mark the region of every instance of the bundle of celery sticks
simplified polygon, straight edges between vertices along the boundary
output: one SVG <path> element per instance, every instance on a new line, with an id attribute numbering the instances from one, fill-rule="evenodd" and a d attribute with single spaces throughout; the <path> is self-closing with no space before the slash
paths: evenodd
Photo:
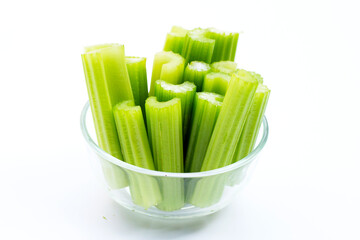
<path id="1" fill-rule="evenodd" d="M 241 160 L 253 150 L 268 100 L 270 91 L 263 83 L 262 77 L 256 73 L 240 69 L 234 61 L 239 34 L 225 32 L 214 29 L 202 29 L 186 30 L 180 27 L 174 27 L 167 35 L 163 51 L 155 54 L 149 92 L 147 82 L 146 59 L 142 57 L 126 57 L 124 51 L 124 46 L 119 44 L 105 44 L 86 47 L 82 58 L 90 104 L 99 146 L 106 152 L 116 158 L 136 166 L 157 171 L 181 173 L 206 171 L 220 168 Z M 107 183 L 113 190 L 129 186 L 134 203 L 146 209 L 153 206 L 165 211 L 173 211 L 179 209 L 187 202 L 200 207 L 206 207 L 216 202 L 222 191 L 215 191 L 222 183 L 218 178 L 208 179 L 204 182 L 197 181 L 184 184 L 183 179 L 170 178 L 158 179 L 130 171 L 126 172 L 118 166 L 104 160 L 102 166 Z"/>

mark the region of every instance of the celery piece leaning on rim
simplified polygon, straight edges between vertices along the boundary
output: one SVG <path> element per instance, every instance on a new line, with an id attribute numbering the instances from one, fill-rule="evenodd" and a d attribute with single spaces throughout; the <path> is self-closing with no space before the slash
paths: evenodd
<path id="1" fill-rule="evenodd" d="M 135 105 L 136 105 L 140 106 L 143 112 L 143 116 L 145 113 L 145 101 L 148 97 L 147 73 L 146 70 L 146 58 L 140 57 L 126 57 L 126 64 L 128 72 L 132 90 L 134 98 Z"/>
<path id="2" fill-rule="evenodd" d="M 181 101 L 179 98 L 175 98 L 166 102 L 158 102 L 156 97 L 149 97 L 146 101 L 145 107 L 149 140 L 153 153 L 156 170 L 161 171 L 179 173 L 183 171 L 182 119 L 181 110 Z M 184 184 L 183 179 L 171 178 L 165 176 L 159 179 L 162 193 L 162 201 L 156 207 L 165 211 L 173 211 L 181 208 L 184 204 Z"/>
<path id="3" fill-rule="evenodd" d="M 194 101 L 192 121 L 191 123 L 189 144 L 188 146 L 185 163 L 185 172 L 200 172 L 203 161 L 216 121 L 222 105 L 223 96 L 219 94 L 204 92 L 197 93 Z"/>
<path id="4" fill-rule="evenodd" d="M 146 131 L 144 120 L 140 106 L 134 106 L 134 101 L 130 100 L 119 103 L 115 106 L 113 110 L 119 138 L 124 159 L 127 163 L 140 167 L 152 170 L 155 170 L 153 159 Z M 143 207 L 146 209 L 157 204 L 161 201 L 161 195 L 158 183 L 153 177 L 143 174 L 139 174 L 128 170 L 130 190 L 134 203 Z"/>
<path id="5" fill-rule="evenodd" d="M 200 92 L 202 89 L 203 82 L 206 74 L 209 73 L 210 69 L 210 65 L 204 62 L 196 61 L 191 61 L 186 67 L 184 73 L 184 82 L 187 81 L 192 82 L 196 85 L 197 89 L 197 92 Z"/>
<path id="6" fill-rule="evenodd" d="M 219 72 L 212 72 L 205 75 L 205 79 L 204 79 L 202 91 L 205 92 L 212 92 L 217 93 L 223 95 L 225 95 L 228 88 L 229 83 L 231 78 L 231 76 L 227 74 Z"/>
<path id="7" fill-rule="evenodd" d="M 170 33 L 167 34 L 165 43 L 163 51 L 171 51 L 175 53 L 181 54 L 185 39 L 186 33 L 189 31 L 181 27 L 175 26 L 173 26 Z"/>
<path id="8" fill-rule="evenodd" d="M 240 70 L 232 75 L 228 90 L 225 95 L 221 110 L 218 117 L 204 160 L 201 171 L 213 170 L 231 164 L 236 149 L 237 143 L 239 139 L 249 111 L 259 82 L 253 78 L 251 74 L 244 70 Z"/>
<path id="9" fill-rule="evenodd" d="M 240 139 L 237 145 L 236 151 L 234 156 L 233 161 L 234 162 L 238 161 L 247 156 L 254 148 L 259 131 L 265 111 L 270 94 L 270 91 L 265 85 L 259 84 L 255 94 L 253 102 L 245 123 L 243 130 L 241 134 Z"/>
<path id="10" fill-rule="evenodd" d="M 112 109 L 119 102 L 125 100 L 133 100 L 133 96 L 125 62 L 124 46 L 117 44 L 106 44 L 86 47 L 85 52 L 81 55 L 92 114 L 99 146 L 106 152 L 116 158 L 122 160 L 122 156 L 114 119 Z M 101 162 L 105 178 L 108 184 L 112 188 L 122 188 L 127 186 L 127 179 L 125 173 L 116 165 L 105 160 Z"/>
<path id="11" fill-rule="evenodd" d="M 179 98 L 181 101 L 181 107 L 183 127 L 183 135 L 185 138 L 189 125 L 193 104 L 194 97 L 196 92 L 196 85 L 190 82 L 185 82 L 181 84 L 177 85 L 171 84 L 161 80 L 157 80 L 155 84 L 155 95 L 158 101 L 164 102 L 170 100 L 174 98 Z"/>
<path id="12" fill-rule="evenodd" d="M 174 53 L 170 51 L 166 52 L 164 51 L 156 54 L 154 58 L 152 75 L 149 95 L 152 96 L 154 95 L 155 87 L 155 81 L 160 80 L 160 79 L 173 84 L 179 84 L 183 82 L 183 75 L 185 64 L 185 60 L 181 55 Z"/>

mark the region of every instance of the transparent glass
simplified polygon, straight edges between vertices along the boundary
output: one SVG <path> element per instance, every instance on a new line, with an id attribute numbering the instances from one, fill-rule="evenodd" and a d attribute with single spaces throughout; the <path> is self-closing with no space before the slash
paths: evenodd
<path id="1" fill-rule="evenodd" d="M 253 169 L 257 158 L 266 143 L 268 136 L 268 125 L 265 115 L 263 119 L 262 124 L 255 148 L 248 156 L 241 160 L 225 167 L 209 171 L 193 173 L 175 173 L 154 171 L 134 166 L 111 156 L 102 150 L 97 144 L 93 121 L 88 101 L 84 107 L 81 114 L 81 128 L 83 136 L 86 142 L 93 165 L 96 172 L 105 185 L 111 197 L 122 206 L 130 210 L 150 216 L 164 218 L 191 218 L 211 214 L 223 208 L 229 204 L 246 184 Z"/>

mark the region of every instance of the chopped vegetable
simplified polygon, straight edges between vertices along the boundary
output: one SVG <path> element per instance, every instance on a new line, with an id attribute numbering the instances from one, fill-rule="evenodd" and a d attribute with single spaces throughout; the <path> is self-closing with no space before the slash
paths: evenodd
<path id="1" fill-rule="evenodd" d="M 183 47 L 186 35 L 186 33 L 189 31 L 181 27 L 175 26 L 173 26 L 170 33 L 168 33 L 166 39 L 164 49 L 164 51 L 171 51 L 175 53 L 181 54 L 182 52 Z"/>
<path id="2" fill-rule="evenodd" d="M 215 44 L 211 62 L 225 61 L 226 60 L 234 61 L 237 45 L 239 34 L 237 33 L 229 33 L 215 29 L 216 28 L 209 28 L 206 35 L 208 38 L 213 39 L 215 40 Z"/>
<path id="3" fill-rule="evenodd" d="M 214 127 L 219 113 L 221 108 L 223 99 L 224 97 L 218 94 L 204 92 L 200 92 L 196 94 L 194 103 L 192 120 L 190 132 L 190 138 L 186 156 L 185 165 L 185 172 L 200 172 L 202 165 L 211 136 Z"/>
<path id="4" fill-rule="evenodd" d="M 211 64 L 211 71 L 214 72 L 219 72 L 232 75 L 230 74 L 234 73 L 237 69 L 237 63 L 230 61 L 222 61 L 218 62 L 215 62 Z"/>
<path id="5" fill-rule="evenodd" d="M 129 79 L 126 67 L 124 51 L 124 46 L 116 44 L 107 44 L 103 45 L 98 45 L 85 48 L 85 53 L 81 55 L 84 69 L 89 98 L 91 108 L 97 137 L 99 146 L 106 152 L 116 158 L 122 160 L 122 156 L 114 119 L 112 109 L 119 102 L 125 100 L 133 100 L 133 96 Z M 117 166 L 103 160 L 102 165 L 105 177 L 110 187 L 115 188 L 121 188 L 127 186 L 127 181 L 126 176 L 122 170 Z"/>
<path id="6" fill-rule="evenodd" d="M 240 160 L 248 155 L 254 148 L 264 114 L 270 93 L 270 91 L 265 85 L 259 84 L 255 94 L 253 102 L 245 123 L 240 139 L 237 145 L 236 151 L 233 160 L 233 162 Z"/>
<path id="7" fill-rule="evenodd" d="M 183 154 L 182 131 L 182 125 L 181 102 L 180 98 L 175 98 L 166 102 L 158 102 L 156 97 L 149 97 L 146 101 L 145 107 L 149 139 L 153 154 L 155 163 L 155 167 L 158 171 L 173 172 L 183 172 Z M 166 211 L 172 211 L 181 208 L 184 204 L 184 184 L 182 179 L 171 179 L 165 177 L 161 179 L 160 183 L 162 195 L 162 201 L 156 206 L 160 209 Z"/>
<path id="8" fill-rule="evenodd" d="M 202 92 L 212 92 L 217 93 L 223 95 L 225 95 L 228 88 L 228 87 L 231 77 L 227 74 L 219 72 L 213 72 L 206 75 L 204 80 Z"/>
<path id="9" fill-rule="evenodd" d="M 210 69 L 210 68 L 209 64 L 202 62 L 197 61 L 193 61 L 187 65 L 184 72 L 184 82 L 187 81 L 192 82 L 196 85 L 197 89 L 197 92 L 200 92 L 202 89 L 203 82 L 206 74 L 209 73 Z"/>
<path id="10" fill-rule="evenodd" d="M 237 143 L 240 137 L 248 113 L 250 109 L 253 98 L 259 82 L 253 78 L 250 73 L 244 70 L 240 70 L 233 74 L 232 76 L 228 90 L 224 98 L 221 111 L 220 111 L 204 160 L 201 171 L 205 171 L 223 167 L 231 163 L 236 149 Z"/>
<path id="11" fill-rule="evenodd" d="M 179 98 L 181 101 L 181 107 L 183 127 L 183 136 L 186 136 L 187 131 L 191 116 L 193 104 L 194 97 L 196 92 L 196 88 L 195 84 L 189 82 L 185 82 L 181 84 L 177 85 L 171 84 L 161 80 L 157 80 L 155 84 L 155 95 L 157 98 L 157 100 L 162 102 L 170 100 L 174 98 Z"/>
<path id="12" fill-rule="evenodd" d="M 202 61 L 207 63 L 211 63 L 211 61 L 214 49 L 215 44 L 215 40 L 206 37 L 206 35 L 207 31 L 203 29 L 198 28 L 187 32 L 184 43 L 181 55 L 185 58 L 186 62 L 187 63 L 193 61 Z"/>
<path id="13" fill-rule="evenodd" d="M 178 54 L 168 51 L 170 52 L 160 52 L 156 54 L 154 59 L 151 83 L 149 95 L 152 96 L 154 95 L 155 87 L 155 81 L 159 80 L 163 80 L 170 83 L 174 84 L 178 84 L 182 83 L 183 79 L 183 74 L 185 65 L 185 61 L 183 57 Z"/>
<path id="14" fill-rule="evenodd" d="M 146 58 L 140 57 L 126 57 L 126 64 L 128 72 L 131 85 L 131 88 L 133 93 L 135 105 L 140 106 L 143 112 L 143 115 L 145 115 L 145 101 L 148 97 L 147 73 L 146 70 Z"/>
<path id="15" fill-rule="evenodd" d="M 119 138 L 124 159 L 127 163 L 140 167 L 152 170 L 155 170 L 153 159 L 146 131 L 144 120 L 140 106 L 134 106 L 134 101 L 130 100 L 117 104 L 114 108 L 114 114 Z M 149 176 L 138 174 L 134 172 L 129 172 L 129 180 L 130 190 L 134 203 L 143 207 L 146 209 L 161 202 L 161 193 L 157 181 L 153 178 Z"/>

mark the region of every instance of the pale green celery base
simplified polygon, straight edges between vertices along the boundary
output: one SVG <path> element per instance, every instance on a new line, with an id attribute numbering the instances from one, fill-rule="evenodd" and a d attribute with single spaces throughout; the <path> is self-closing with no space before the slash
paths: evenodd
<path id="1" fill-rule="evenodd" d="M 174 211 L 179 209 L 183 207 L 185 203 L 184 194 L 184 183 L 183 179 L 172 179 L 164 177 L 164 178 L 159 179 L 161 188 L 162 196 L 162 200 L 157 206 L 158 209 L 165 211 Z"/>
<path id="2" fill-rule="evenodd" d="M 128 172 L 129 178 L 129 183 L 130 191 L 133 202 L 137 205 L 141 206 L 146 209 L 150 208 L 149 207 L 157 205 L 158 203 L 162 201 L 162 198 L 158 183 L 155 178 L 141 174 L 133 172 Z"/>
<path id="3" fill-rule="evenodd" d="M 118 166 L 106 160 L 101 159 L 100 161 L 104 177 L 107 184 L 111 189 L 118 189 L 123 188 L 128 186 L 128 180 L 125 171 L 124 171 Z"/>
<path id="4" fill-rule="evenodd" d="M 188 184 L 186 195 L 186 202 L 198 207 L 204 208 L 216 204 L 221 199 L 224 189 L 226 181 L 226 174 L 221 174 L 223 175 L 218 175 L 214 176 L 206 177 L 199 180 L 195 179 L 191 179 L 194 180 Z"/>
<path id="5" fill-rule="evenodd" d="M 249 165 L 245 166 L 243 166 L 243 167 L 237 170 L 232 175 L 232 176 L 227 179 L 227 181 L 226 185 L 232 187 L 239 184 L 246 178 Z"/>

